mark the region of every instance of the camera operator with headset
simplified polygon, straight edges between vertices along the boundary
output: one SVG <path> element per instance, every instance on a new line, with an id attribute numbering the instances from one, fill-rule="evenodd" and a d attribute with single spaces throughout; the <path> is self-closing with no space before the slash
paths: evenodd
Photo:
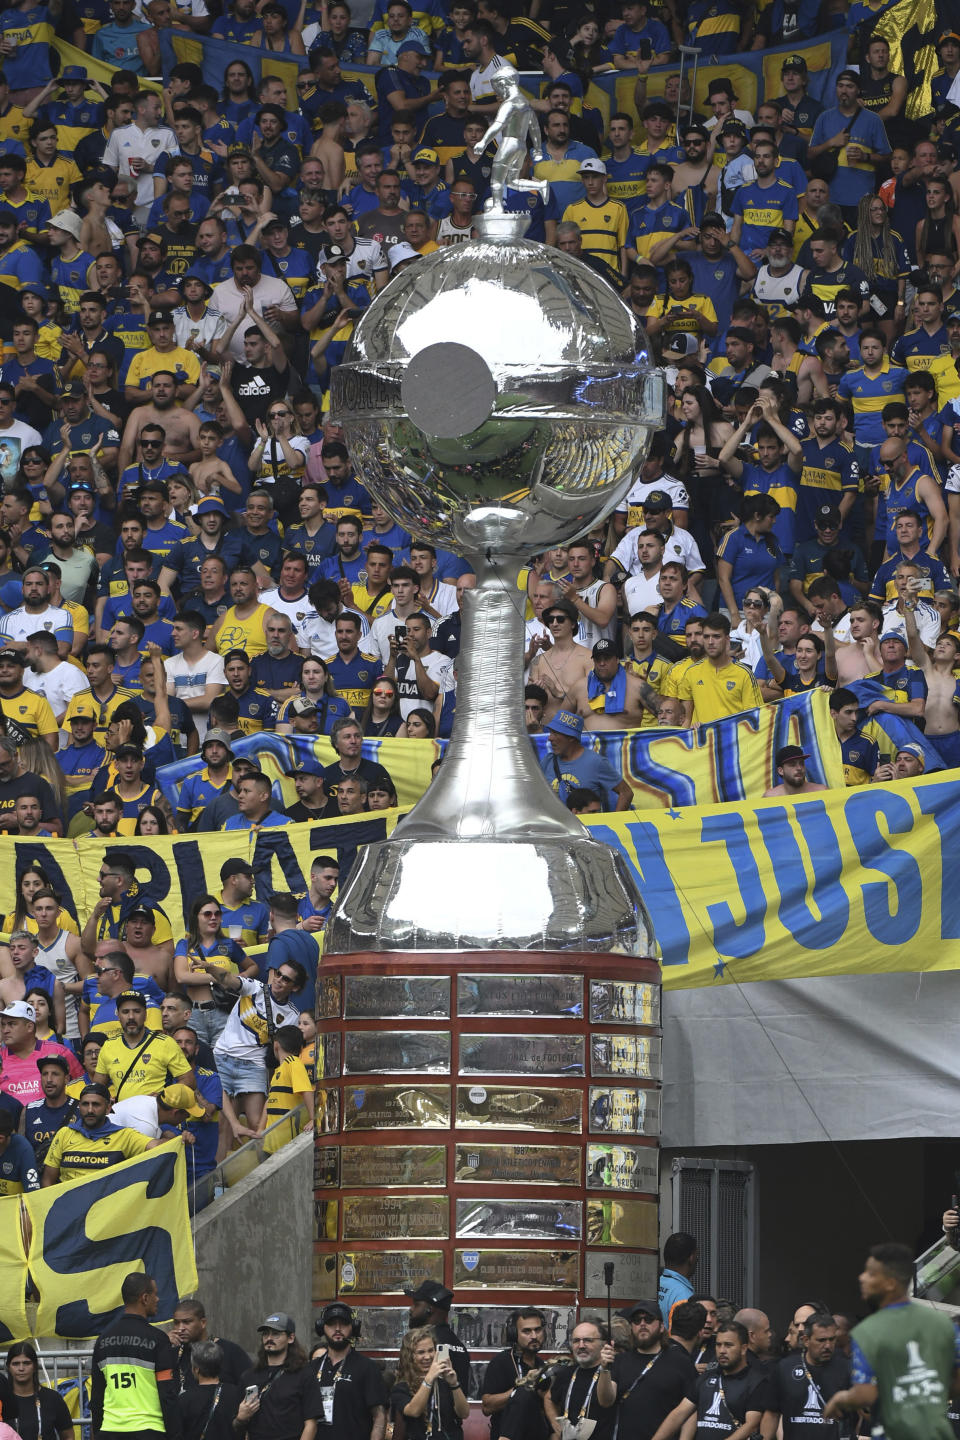
<path id="1" fill-rule="evenodd" d="M 380 1369 L 375 1362 L 355 1349 L 351 1342 L 360 1335 L 360 1326 L 349 1305 L 341 1300 L 326 1305 L 315 1324 L 315 1330 L 327 1347 L 325 1353 L 310 1362 L 321 1394 L 322 1409 L 318 1416 L 317 1433 L 325 1440 L 383 1440 L 386 1429 L 388 1394 Z"/>
<path id="2" fill-rule="evenodd" d="M 545 1343 L 546 1323 L 544 1313 L 532 1306 L 515 1311 L 508 1324 L 506 1334 L 509 1346 L 490 1361 L 485 1372 L 481 1395 L 482 1413 L 490 1417 L 490 1440 L 547 1440 L 553 1431 L 543 1409 L 542 1392 L 552 1378 L 552 1368 L 539 1363 L 539 1353 Z"/>

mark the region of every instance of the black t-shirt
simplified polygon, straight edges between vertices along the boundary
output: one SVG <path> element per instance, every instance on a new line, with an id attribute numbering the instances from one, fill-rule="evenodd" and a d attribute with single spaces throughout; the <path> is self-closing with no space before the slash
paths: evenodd
<path id="1" fill-rule="evenodd" d="M 630 1436 L 630 1440 L 649 1440 L 669 1413 L 685 1398 L 695 1402 L 697 1373 L 689 1356 L 681 1347 L 670 1346 L 653 1357 L 635 1352 L 617 1354 L 610 1375 L 616 1385 L 618 1401 L 615 1413 L 622 1415 L 620 1431 Z"/>
<path id="2" fill-rule="evenodd" d="M 268 364 L 254 366 L 234 364 L 231 382 L 233 393 L 249 425 L 253 427 L 257 419 L 265 420 L 273 401 L 285 397 L 289 382 L 289 373 Z"/>
<path id="3" fill-rule="evenodd" d="M 438 1440 L 442 1435 L 454 1440 L 462 1434 L 462 1422 L 456 1413 L 451 1387 L 442 1379 L 433 1386 L 433 1393 L 422 1417 L 403 1417 L 402 1422 L 406 1440 Z M 391 1416 L 396 1420 L 413 1396 L 407 1384 L 400 1383 L 395 1386 L 390 1395 Z"/>
<path id="4" fill-rule="evenodd" d="M 70 1428 L 73 1424 L 68 1408 L 61 1395 L 48 1387 L 40 1387 L 38 1395 L 33 1397 L 16 1397 L 11 1401 L 3 1400 L 3 1418 L 16 1428 L 23 1440 L 56 1440 L 60 1433 Z M 39 1408 L 39 1427 L 38 1422 L 38 1404 Z"/>
<path id="5" fill-rule="evenodd" d="M 598 1367 L 589 1368 L 569 1365 L 563 1367 L 554 1380 L 550 1390 L 550 1397 L 559 1414 L 574 1424 L 581 1419 L 589 1419 L 596 1422 L 592 1440 L 608 1440 L 612 1436 L 617 1415 L 616 1407 L 603 1408 L 599 1403 L 596 1392 Z"/>
<path id="6" fill-rule="evenodd" d="M 492 1359 L 487 1366 L 481 1388 L 481 1395 L 492 1394 L 501 1394 L 512 1389 L 520 1378 L 532 1368 L 511 1348 L 501 1352 Z M 539 1400 L 533 1391 L 519 1391 L 517 1396 L 531 1412 L 524 1419 L 534 1422 L 528 1439 L 533 1440 L 542 1433 L 538 1425 L 538 1413 L 546 1427 L 546 1420 Z M 490 1440 L 499 1440 L 504 1420 L 512 1406 L 516 1409 L 514 1401 L 509 1401 L 507 1407 L 490 1417 Z M 511 1436 L 522 1435 L 528 1440 L 523 1424 L 519 1424 L 508 1432 Z M 527 1404 L 528 1400 L 534 1400 L 535 1410 Z"/>
<path id="7" fill-rule="evenodd" d="M 12 817 L 17 798 L 23 795 L 35 795 L 40 798 L 43 821 L 61 819 L 53 790 L 45 779 L 32 772 L 26 772 L 8 781 L 0 782 L 0 817 Z M 9 734 L 12 728 L 8 721 L 7 730 Z"/>
<path id="8" fill-rule="evenodd" d="M 281 1367 L 258 1367 L 247 1370 L 241 1378 L 239 1388 L 242 1395 L 249 1386 L 256 1386 L 260 1394 L 260 1408 L 246 1425 L 245 1432 L 249 1440 L 299 1440 L 305 1420 L 322 1416 L 322 1402 L 316 1383 L 314 1365 L 307 1364 L 298 1370 L 289 1371 Z"/>
<path id="9" fill-rule="evenodd" d="M 336 799 L 340 781 L 346 777 L 339 760 L 325 767 L 323 772 L 324 788 L 329 799 L 322 818 L 338 818 L 340 814 Z M 356 776 L 366 781 L 368 786 L 378 784 L 393 784 L 385 767 L 361 757 L 359 765 L 356 769 L 345 772 L 350 776 Z"/>
<path id="10" fill-rule="evenodd" d="M 319 820 L 326 817 L 326 809 L 309 808 L 299 801 L 292 805 L 285 808 L 285 812 L 292 821 L 301 822 Z"/>
<path id="11" fill-rule="evenodd" d="M 368 1440 L 376 1408 L 388 1406 L 389 1396 L 380 1370 L 373 1360 L 351 1349 L 337 1366 L 329 1356 L 311 1364 L 321 1398 L 321 1408 L 316 1413 L 322 1422 L 324 1413 L 322 1399 L 324 1388 L 333 1387 L 333 1424 L 319 1424 L 318 1433 L 326 1440 Z"/>
<path id="12" fill-rule="evenodd" d="M 221 1372 L 220 1379 L 238 1387 L 241 1378 L 251 1366 L 251 1359 L 247 1352 L 237 1344 L 221 1337 L 212 1337 L 222 1352 Z M 186 1344 L 178 1352 L 176 1375 L 181 1390 L 197 1386 L 191 1367 L 191 1345 Z M 215 1070 L 212 1052 L 204 1042 L 199 1043 L 197 1060 L 202 1067 Z"/>
<path id="13" fill-rule="evenodd" d="M 194 1384 L 180 1395 L 179 1401 L 183 1440 L 233 1440 L 235 1436 L 232 1425 L 242 1398 L 242 1393 L 236 1384 L 223 1382 L 218 1386 Z"/>
<path id="14" fill-rule="evenodd" d="M 772 1394 L 771 1407 L 782 1415 L 784 1440 L 800 1440 L 804 1437 L 818 1437 L 823 1440 L 838 1436 L 841 1432 L 836 1422 L 822 1420 L 823 1406 L 835 1393 L 851 1385 L 851 1368 L 849 1360 L 838 1354 L 824 1364 L 807 1366 L 801 1352 L 797 1351 L 781 1359 L 770 1377 Z"/>
<path id="15" fill-rule="evenodd" d="M 697 1389 L 697 1440 L 721 1440 L 743 1424 L 748 1412 L 772 1409 L 772 1397 L 770 1381 L 766 1372 L 759 1365 L 748 1365 L 735 1375 L 725 1375 L 718 1371 L 700 1377 Z"/>
<path id="16" fill-rule="evenodd" d="M 449 1357 L 461 1386 L 466 1393 L 469 1389 L 470 1365 L 470 1359 L 468 1350 L 463 1344 L 456 1333 L 448 1323 L 439 1323 L 434 1326 L 436 1344 L 447 1344 L 449 1348 Z"/>

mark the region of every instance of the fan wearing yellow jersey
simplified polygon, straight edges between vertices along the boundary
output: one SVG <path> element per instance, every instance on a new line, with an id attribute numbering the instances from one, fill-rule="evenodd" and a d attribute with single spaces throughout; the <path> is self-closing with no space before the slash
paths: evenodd
<path id="1" fill-rule="evenodd" d="M 750 668 L 730 658 L 730 621 L 723 614 L 711 613 L 702 622 L 704 658 L 690 666 L 679 682 L 678 695 L 684 706 L 684 726 L 705 724 L 742 711 L 762 706 L 764 702 L 757 682 Z"/>
<path id="2" fill-rule="evenodd" d="M 617 280 L 626 276 L 626 248 L 629 224 L 627 208 L 618 201 L 609 198 L 607 192 L 607 168 L 603 161 L 595 157 L 587 157 L 580 162 L 579 177 L 587 194 L 584 199 L 565 206 L 562 219 L 564 224 L 576 224 L 580 231 L 582 242 L 582 258 L 598 262 L 605 267 L 611 278 Z"/>

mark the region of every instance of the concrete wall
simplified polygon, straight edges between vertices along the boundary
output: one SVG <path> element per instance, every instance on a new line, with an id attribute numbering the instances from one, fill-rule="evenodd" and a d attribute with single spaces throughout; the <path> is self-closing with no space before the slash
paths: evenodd
<path id="1" fill-rule="evenodd" d="M 299 1341 L 308 1349 L 312 1326 L 313 1136 L 311 1129 L 295 1139 L 229 1190 L 196 1219 L 195 1239 L 200 1298 L 206 1307 L 211 1335 L 221 1334 L 254 1353 L 258 1343 L 257 1326 L 272 1311 L 283 1311 L 295 1318 Z"/>

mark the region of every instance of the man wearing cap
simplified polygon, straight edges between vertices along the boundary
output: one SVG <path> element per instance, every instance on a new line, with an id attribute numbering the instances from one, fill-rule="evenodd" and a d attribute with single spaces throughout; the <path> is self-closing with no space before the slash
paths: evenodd
<path id="1" fill-rule="evenodd" d="M 77 1104 L 77 1113 L 72 1122 L 56 1132 L 44 1158 L 41 1184 L 45 1187 L 87 1178 L 102 1173 L 111 1167 L 154 1148 L 162 1142 L 125 1127 L 116 1126 L 108 1117 L 111 1100 L 109 1088 L 94 1080 L 83 1085 Z"/>
<path id="2" fill-rule="evenodd" d="M 866 562 L 859 547 L 847 542 L 841 543 L 841 514 L 837 505 L 825 503 L 816 508 L 814 515 L 815 538 L 796 543 L 790 565 L 790 592 L 797 604 L 811 615 L 815 613 L 806 595 L 811 584 L 825 574 L 824 559 L 828 553 L 842 551 L 849 557 L 849 572 L 844 583 L 850 588 L 846 598 L 849 603 L 871 590 Z"/>
<path id="3" fill-rule="evenodd" d="M 572 693 L 578 682 L 584 680 L 591 667 L 592 659 L 589 647 L 579 644 L 576 639 L 579 623 L 577 609 L 567 600 L 558 600 L 544 606 L 540 616 L 550 642 L 542 649 L 542 653 L 534 657 L 530 666 L 529 680 L 545 689 L 550 699 L 546 717 L 552 717 Z"/>
<path id="4" fill-rule="evenodd" d="M 809 757 L 799 745 L 786 745 L 777 750 L 775 758 L 775 769 L 780 782 L 769 787 L 763 793 L 763 798 L 797 795 L 827 790 L 827 786 L 810 781 L 807 777 L 805 763 Z"/>
<path id="5" fill-rule="evenodd" d="M 120 436 L 113 422 L 92 413 L 86 389 L 82 381 L 72 381 L 58 399 L 62 419 L 51 420 L 43 437 L 43 446 L 55 457 L 65 450 L 68 454 L 85 453 L 94 456 L 99 464 L 110 474 L 116 474 L 120 440 Z"/>
<path id="6" fill-rule="evenodd" d="M 565 802 L 570 789 L 593 789 L 603 796 L 608 810 L 625 810 L 631 805 L 633 794 L 631 787 L 597 751 L 585 748 L 581 741 L 584 725 L 583 717 L 568 710 L 560 709 L 545 726 L 549 736 L 549 750 L 540 758 L 541 769 L 561 802 Z"/>
<path id="7" fill-rule="evenodd" d="M 42 1098 L 42 1090 L 36 1061 L 48 1055 L 59 1055 L 67 1061 L 71 1078 L 78 1078 L 83 1073 L 71 1049 L 53 1039 L 39 1041 L 36 1036 L 36 1013 L 34 1007 L 24 1000 L 16 1000 L 6 1004 L 0 1015 L 0 1090 L 24 1106 L 34 1100 Z"/>
<path id="8" fill-rule="evenodd" d="M 323 1417 L 323 1399 L 316 1384 L 315 1371 L 295 1337 L 295 1320 L 285 1312 L 272 1312 L 258 1328 L 260 1346 L 254 1365 L 240 1376 L 238 1384 L 244 1396 L 233 1422 L 234 1433 L 252 1440 L 307 1440 L 316 1432 L 316 1422 Z M 255 1391 L 248 1400 L 246 1393 Z"/>
<path id="9" fill-rule="evenodd" d="M 53 214 L 48 229 L 50 246 L 57 252 L 50 264 L 50 273 L 53 284 L 59 291 L 60 301 L 66 314 L 72 316 L 78 312 L 80 297 L 96 283 L 93 257 L 80 246 L 81 218 L 75 210 L 65 209 Z"/>
<path id="10" fill-rule="evenodd" d="M 609 199 L 607 193 L 607 168 L 601 159 L 588 157 L 580 163 L 579 176 L 586 193 L 584 199 L 567 205 L 563 213 L 563 222 L 576 224 L 580 230 L 584 255 L 592 257 L 606 267 L 612 282 L 617 282 L 626 275 L 626 247 L 629 225 L 627 208 L 618 201 Z"/>
<path id="11" fill-rule="evenodd" d="M 430 58 L 429 49 L 423 41 L 408 38 L 398 48 L 395 64 L 378 68 L 375 77 L 375 84 L 380 126 L 380 138 L 384 144 L 389 143 L 391 122 L 401 116 L 411 119 L 419 128 L 421 113 L 437 99 L 430 82 L 423 73 Z"/>
<path id="12" fill-rule="evenodd" d="M 116 767 L 116 779 L 113 789 L 122 801 L 121 817 L 117 829 L 118 834 L 128 836 L 135 835 L 137 821 L 143 810 L 149 806 L 156 806 L 162 799 L 161 792 L 142 780 L 145 757 L 141 747 L 133 744 L 121 744 L 113 754 Z"/>
<path id="13" fill-rule="evenodd" d="M 602 638 L 592 646 L 593 666 L 583 682 L 578 685 L 569 698 L 570 707 L 587 722 L 586 728 L 593 730 L 606 729 L 639 729 L 644 717 L 642 694 L 643 685 L 639 675 L 628 671 L 620 659 L 614 640 Z"/>
<path id="14" fill-rule="evenodd" d="M 882 697 L 869 702 L 866 707 L 866 716 L 888 713 L 907 719 L 922 718 L 925 713 L 928 686 L 922 670 L 907 662 L 908 643 L 905 635 L 896 630 L 885 630 L 881 636 L 879 646 L 882 669 L 868 673 L 865 679 L 875 682 L 882 692 Z"/>
<path id="15" fill-rule="evenodd" d="M 43 1160 L 56 1133 L 72 1121 L 77 1111 L 77 1100 L 68 1096 L 66 1088 L 71 1069 L 65 1056 L 52 1054 L 40 1058 L 36 1063 L 40 1078 L 42 1097 L 27 1104 L 24 1116 L 23 1133 L 32 1148 L 37 1166 L 42 1166 Z"/>
<path id="16" fill-rule="evenodd" d="M 837 160 L 836 174 L 830 183 L 830 199 L 840 206 L 846 215 L 855 219 L 857 205 L 862 195 L 872 193 L 876 168 L 891 151 L 882 120 L 860 104 L 861 81 L 857 71 L 842 70 L 836 80 L 836 106 L 823 111 L 816 120 L 810 142 L 808 161 L 811 165 L 823 156 L 835 151 Z"/>
<path id="17" fill-rule="evenodd" d="M 263 902 L 253 899 L 254 871 L 247 861 L 237 857 L 227 860 L 221 868 L 220 875 L 222 888 L 221 899 L 222 920 L 221 928 L 225 934 L 245 948 L 254 945 L 264 944 L 268 937 L 270 922 L 269 908 Z"/>
<path id="18" fill-rule="evenodd" d="M 414 152 L 407 166 L 408 179 L 401 181 L 401 193 L 408 200 L 410 209 L 425 212 L 434 224 L 452 213 L 448 186 L 440 177 L 440 160 L 436 151 L 428 147 L 421 147 Z"/>
<path id="19" fill-rule="evenodd" d="M 121 1029 L 120 1035 L 106 1041 L 99 1055 L 95 1080 L 109 1087 L 116 1101 L 138 1095 L 157 1095 L 167 1082 L 178 1081 L 191 1087 L 194 1082 L 193 1069 L 174 1040 L 162 1032 L 146 1028 L 147 1001 L 138 990 L 126 989 L 116 997 L 116 1009 Z"/>
<path id="20" fill-rule="evenodd" d="M 135 354 L 128 371 L 124 392 L 125 400 L 132 406 L 145 406 L 155 399 L 150 386 L 151 378 L 158 373 L 173 375 L 175 380 L 175 399 L 184 401 L 194 392 L 200 376 L 200 364 L 196 354 L 177 345 L 172 310 L 152 310 L 146 323 L 150 347 Z M 131 436 L 132 416 L 124 435 L 125 449 Z M 138 434 L 143 425 L 139 425 L 133 434 Z"/>
<path id="21" fill-rule="evenodd" d="M 784 129 L 808 142 L 812 134 L 814 125 L 823 108 L 820 102 L 807 95 L 808 67 L 805 59 L 798 55 L 789 55 L 783 61 L 781 67 L 781 81 L 784 93 L 774 101 L 780 109 L 781 122 Z"/>
<path id="22" fill-rule="evenodd" d="M 597 1384 L 597 1397 L 601 1406 L 608 1410 L 617 1404 L 618 1426 L 622 1434 L 652 1437 L 682 1400 L 692 1398 L 697 1376 L 696 1367 L 682 1346 L 668 1343 L 658 1301 L 644 1298 L 637 1301 L 623 1314 L 630 1324 L 634 1349 L 620 1353 L 607 1341 L 600 1353 L 600 1368 Z"/>
<path id="23" fill-rule="evenodd" d="M 416 1288 L 404 1287 L 410 1303 L 408 1317 L 408 1326 L 411 1331 L 424 1326 L 433 1327 L 436 1343 L 449 1345 L 450 1359 L 463 1390 L 468 1389 L 470 1360 L 469 1353 L 449 1323 L 449 1313 L 454 1297 L 453 1293 L 438 1282 L 426 1280 Z"/>
<path id="24" fill-rule="evenodd" d="M 937 52 L 940 68 L 931 79 L 931 106 L 936 111 L 949 102 L 954 105 L 960 103 L 960 84 L 957 79 L 960 74 L 960 30 L 947 28 L 939 35 L 937 41 Z"/>
<path id="25" fill-rule="evenodd" d="M 28 1137 L 15 1133 L 17 1120 L 12 1110 L 0 1107 L 0 1196 L 18 1195 L 40 1189 L 40 1173 L 38 1167 L 38 1157 Z M 32 1102 L 27 1108 L 27 1112 L 36 1108 L 41 1102 Z M 5 1413 L 11 1413 L 4 1398 Z M 49 1061 L 52 1073 L 55 1068 Z"/>
<path id="26" fill-rule="evenodd" d="M 161 589 L 168 592 L 175 583 L 179 586 L 179 592 L 185 605 L 192 603 L 201 586 L 201 571 L 204 561 L 211 556 L 221 557 L 228 573 L 243 563 L 247 557 L 242 536 L 236 531 L 226 529 L 227 510 L 220 496 L 205 496 L 198 504 L 193 514 L 198 533 L 192 536 L 188 534 L 170 549 L 164 558 L 159 577 Z"/>
<path id="27" fill-rule="evenodd" d="M 218 729 L 210 729 L 204 737 L 201 747 L 202 769 L 186 776 L 181 787 L 177 811 L 178 826 L 182 829 L 193 828 L 206 806 L 229 788 L 232 777 L 231 763 L 233 756 L 228 732 Z"/>
<path id="28" fill-rule="evenodd" d="M 25 655 L 4 642 L 4 648 L 0 650 L 0 713 L 4 718 L 6 735 L 18 744 L 30 739 L 43 739 L 53 750 L 57 748 L 58 723 L 49 704 L 42 694 L 26 689 L 23 683 L 23 673 L 26 660 Z"/>
<path id="29" fill-rule="evenodd" d="M 238 707 L 237 726 L 244 735 L 251 735 L 266 729 L 271 730 L 275 728 L 279 712 L 278 702 L 266 690 L 251 683 L 251 665 L 245 651 L 239 648 L 227 652 L 224 657 L 224 670 L 228 684 L 228 694 L 236 700 Z"/>
<path id="30" fill-rule="evenodd" d="M 197 1093 L 190 1085 L 178 1083 L 166 1085 L 156 1096 L 144 1094 L 133 1095 L 113 1103 L 110 1120 L 123 1128 L 129 1128 L 154 1140 L 161 1139 L 168 1140 L 182 1133 L 186 1120 L 202 1120 L 208 1118 L 208 1107 L 200 1102 Z M 196 1178 L 191 1172 L 191 1183 Z"/>

